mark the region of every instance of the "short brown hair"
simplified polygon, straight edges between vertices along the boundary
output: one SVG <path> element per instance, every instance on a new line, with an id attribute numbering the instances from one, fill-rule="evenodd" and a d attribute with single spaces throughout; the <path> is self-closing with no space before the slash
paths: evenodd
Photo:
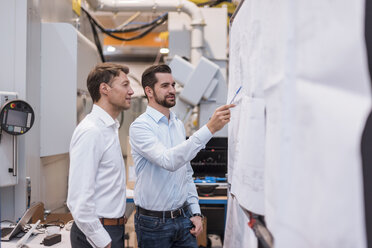
<path id="1" fill-rule="evenodd" d="M 154 85 L 157 83 L 158 79 L 157 79 L 155 74 L 158 73 L 170 73 L 172 72 L 170 67 L 168 65 L 164 64 L 158 64 L 160 65 L 155 65 L 148 68 L 143 72 L 142 77 L 142 85 L 143 89 L 148 86 L 152 89 L 154 90 Z M 146 98 L 147 96 L 145 92 Z"/>
<path id="2" fill-rule="evenodd" d="M 113 78 L 119 76 L 119 75 L 121 71 L 128 75 L 130 69 L 126 66 L 112 63 L 100 63 L 95 66 L 90 72 L 87 79 L 87 87 L 93 102 L 98 102 L 101 96 L 99 90 L 100 84 L 102 83 L 106 83 L 111 86 L 112 80 Z"/>

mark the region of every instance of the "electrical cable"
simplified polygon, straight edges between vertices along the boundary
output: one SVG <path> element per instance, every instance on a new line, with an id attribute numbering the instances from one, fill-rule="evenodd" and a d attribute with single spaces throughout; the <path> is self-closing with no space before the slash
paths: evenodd
<path id="1" fill-rule="evenodd" d="M 64 228 L 65 225 L 63 221 L 59 219 L 55 220 L 53 220 L 48 222 L 44 224 L 41 225 L 45 228 L 49 226 L 57 226 L 61 228 Z"/>
<path id="2" fill-rule="evenodd" d="M 113 38 L 123 41 L 130 41 L 139 39 L 145 36 L 158 26 L 158 25 L 153 25 L 153 26 L 149 28 L 142 33 L 136 36 L 135 36 L 128 38 L 124 38 L 117 36 L 110 34 L 112 33 L 104 32 L 104 33 Z M 160 23 L 159 24 L 159 25 L 163 23 L 165 22 L 165 20 Z"/>
<path id="3" fill-rule="evenodd" d="M 87 16 L 91 26 L 95 44 L 99 53 L 102 62 L 105 62 L 105 60 L 102 47 L 97 30 L 96 28 L 97 28 L 103 33 L 115 39 L 123 41 L 130 41 L 134 40 L 139 39 L 145 36 L 149 33 L 154 29 L 164 23 L 168 18 L 168 13 L 166 13 L 158 17 L 151 22 L 135 28 L 124 29 L 118 30 L 112 30 L 103 28 L 92 16 L 85 8 L 81 8 L 83 11 Z M 131 32 L 143 29 L 147 28 L 146 30 L 139 34 L 135 36 L 129 38 L 125 38 L 114 35 L 111 33 L 122 33 Z"/>
<path id="4" fill-rule="evenodd" d="M 88 18 L 90 23 L 94 39 L 96 46 L 100 56 L 102 62 L 105 62 L 105 58 L 104 57 L 102 48 L 99 38 L 96 28 L 95 24 L 92 22 L 90 18 Z"/>
<path id="5" fill-rule="evenodd" d="M 143 37 L 149 33 L 154 29 L 165 22 L 166 21 L 168 17 L 168 13 L 166 13 L 153 21 L 149 28 L 144 31 L 138 35 L 129 38 L 125 38 L 114 35 L 109 31 L 104 28 L 92 17 L 88 11 L 83 8 L 82 7 L 83 12 L 87 15 L 89 20 L 95 24 L 95 25 L 100 31 L 113 38 L 116 39 L 123 41 L 130 41 L 142 38 Z M 144 26 L 148 27 L 148 24 L 146 24 L 142 26 Z"/>
<path id="6" fill-rule="evenodd" d="M 156 24 L 157 21 L 163 18 L 167 18 L 168 13 L 164 13 L 164 14 L 159 16 L 155 19 L 149 23 L 147 23 L 137 27 L 124 29 L 104 29 L 108 32 L 113 33 L 125 33 L 137 31 L 153 25 Z M 129 22 L 128 26 L 130 24 Z"/>

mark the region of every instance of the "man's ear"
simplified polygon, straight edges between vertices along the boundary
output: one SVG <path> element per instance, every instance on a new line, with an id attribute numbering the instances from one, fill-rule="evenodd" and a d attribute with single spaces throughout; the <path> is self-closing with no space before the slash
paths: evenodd
<path id="1" fill-rule="evenodd" d="M 144 90 L 146 95 L 147 95 L 148 98 L 152 98 L 153 96 L 153 89 L 151 87 L 147 86 L 146 86 Z"/>
<path id="2" fill-rule="evenodd" d="M 106 83 L 102 82 L 99 87 L 99 91 L 101 95 L 107 95 L 108 93 L 108 87 L 109 87 Z"/>

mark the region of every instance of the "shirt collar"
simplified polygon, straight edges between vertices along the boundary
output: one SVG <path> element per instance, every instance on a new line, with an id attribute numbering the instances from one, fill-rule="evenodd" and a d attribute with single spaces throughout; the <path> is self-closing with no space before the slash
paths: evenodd
<path id="1" fill-rule="evenodd" d="M 151 107 L 152 106 L 147 106 L 146 112 L 154 121 L 158 123 L 163 117 L 168 123 L 167 117 L 163 114 L 157 110 Z M 173 121 L 176 119 L 176 115 L 172 112 L 170 110 L 170 120 Z"/>
<path id="2" fill-rule="evenodd" d="M 97 114 L 100 119 L 104 122 L 106 126 L 111 126 L 115 124 L 117 128 L 120 125 L 117 119 L 114 120 L 104 109 L 99 106 L 95 104 L 94 104 L 92 109 L 92 113 Z"/>
<path id="3" fill-rule="evenodd" d="M 175 121 L 177 118 L 177 117 L 171 110 L 170 115 L 170 119 L 171 121 Z"/>

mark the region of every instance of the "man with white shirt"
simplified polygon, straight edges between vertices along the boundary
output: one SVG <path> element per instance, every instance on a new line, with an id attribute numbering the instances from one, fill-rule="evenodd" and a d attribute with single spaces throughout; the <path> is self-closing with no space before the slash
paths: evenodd
<path id="1" fill-rule="evenodd" d="M 190 162 L 211 138 L 214 133 L 223 128 L 230 120 L 230 108 L 235 105 L 225 105 L 218 108 L 206 125 L 201 128 L 186 140 L 186 135 L 183 123 L 169 110 L 176 104 L 175 93 L 175 83 L 171 74 L 171 70 L 166 64 L 152 66 L 145 70 L 142 76 L 142 85 L 148 101 L 147 110 L 133 122 L 130 128 L 130 140 L 137 178 L 134 193 L 134 200 L 136 205 L 135 228 L 137 236 L 138 246 L 142 248 L 165 247 L 197 247 L 196 236 L 202 232 L 202 218 L 196 189 L 192 178 L 193 172 Z"/>
<path id="2" fill-rule="evenodd" d="M 67 204 L 74 219 L 74 223 L 71 229 L 70 239 L 72 247 L 106 247 L 119 248 L 124 247 L 124 218 L 126 199 L 126 183 L 125 168 L 118 135 L 119 122 L 116 118 L 124 110 L 129 109 L 133 92 L 127 76 L 129 69 L 125 66 L 109 63 L 98 64 L 90 73 L 87 79 L 87 87 L 94 103 L 92 111 L 77 126 L 73 134 L 70 146 L 70 161 L 69 184 Z"/>

